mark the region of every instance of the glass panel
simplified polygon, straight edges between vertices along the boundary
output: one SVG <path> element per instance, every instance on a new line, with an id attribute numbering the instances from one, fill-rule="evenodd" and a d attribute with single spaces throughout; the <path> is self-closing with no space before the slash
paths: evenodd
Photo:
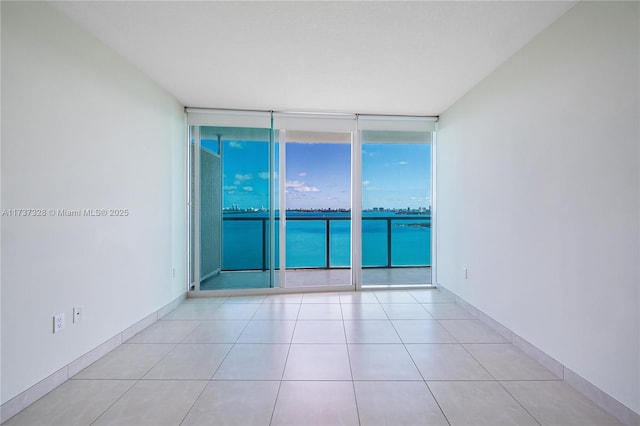
<path id="1" fill-rule="evenodd" d="M 388 259 L 387 240 L 388 236 L 387 227 L 386 213 L 373 212 L 369 210 L 363 211 L 362 232 L 362 248 L 363 246 L 362 261 L 363 267 L 387 267 Z"/>
<path id="2" fill-rule="evenodd" d="M 202 127 L 200 129 L 201 140 L 200 183 L 201 192 L 200 211 L 201 245 L 201 290 L 251 288 L 263 288 L 272 286 L 270 247 L 270 234 L 273 230 L 270 221 L 271 190 L 273 182 L 270 157 L 272 153 L 269 129 L 222 127 Z M 216 253 L 220 258 L 216 266 L 212 259 Z"/>
<path id="3" fill-rule="evenodd" d="M 313 218 L 313 212 L 305 212 L 287 211 L 287 244 L 286 248 L 287 256 L 287 268 L 322 268 L 326 267 L 326 225 L 324 220 L 307 220 Z"/>
<path id="4" fill-rule="evenodd" d="M 201 284 L 220 273 L 222 265 L 221 255 L 222 203 L 221 184 L 221 162 L 220 155 L 215 152 L 217 150 L 211 150 L 201 143 L 200 150 L 200 235 L 200 280 Z"/>
<path id="5" fill-rule="evenodd" d="M 363 285 L 407 285 L 431 283 L 431 157 L 430 132 L 362 131 L 362 231 L 363 261 L 362 279 Z"/>
<path id="6" fill-rule="evenodd" d="M 232 215 L 226 214 L 224 221 L 223 230 L 224 240 L 223 263 L 225 271 L 260 270 L 266 270 L 268 258 L 265 244 L 268 242 L 266 238 L 266 230 L 267 218 L 260 217 L 253 219 L 251 214 Z"/>
<path id="7" fill-rule="evenodd" d="M 350 267 L 351 263 L 351 220 L 337 220 L 338 218 L 335 219 L 330 221 L 330 267 Z"/>
<path id="8" fill-rule="evenodd" d="M 391 235 L 392 247 L 391 266 L 406 266 L 422 267 L 431 265 L 431 219 L 426 217 L 422 218 L 420 213 L 416 213 L 411 220 L 396 220 L 392 221 Z"/>
<path id="9" fill-rule="evenodd" d="M 281 286 L 351 284 L 351 132 L 286 131 L 286 142 L 280 150 L 278 130 L 259 128 L 192 126 L 189 139 L 190 195 L 190 283 L 203 289 L 255 288 Z M 361 134 L 362 148 L 362 284 L 426 284 L 431 282 L 431 132 L 363 130 Z M 279 267 L 286 264 L 285 280 L 280 280 Z"/>
<path id="10" fill-rule="evenodd" d="M 286 155 L 286 268 L 286 286 L 351 285 L 351 217 L 351 137 L 349 133 L 327 132 L 287 132 Z"/>
<path id="11" fill-rule="evenodd" d="M 269 238 L 273 238 L 272 256 L 273 258 L 273 268 L 276 274 L 280 267 L 280 183 L 280 155 L 279 132 L 274 130 L 273 135 L 272 163 L 274 170 L 271 189 L 272 187 L 273 196 L 271 200 L 273 213 L 272 214 L 273 219 L 272 228 L 272 232 L 269 233 Z M 279 274 L 273 278 L 274 287 L 279 287 L 280 283 Z"/>
<path id="12" fill-rule="evenodd" d="M 188 213 L 189 217 L 189 233 L 188 237 L 189 241 L 188 245 L 189 255 L 188 280 L 190 290 L 194 290 L 196 285 L 196 256 L 195 258 L 196 250 L 196 226 L 195 226 L 197 217 L 196 214 L 195 197 L 196 185 L 195 172 L 197 169 L 195 164 L 196 158 L 195 154 L 196 146 L 196 136 L 197 128 L 194 126 L 190 126 L 189 131 L 188 165 L 189 181 L 189 192 L 188 197 L 189 209 Z"/>

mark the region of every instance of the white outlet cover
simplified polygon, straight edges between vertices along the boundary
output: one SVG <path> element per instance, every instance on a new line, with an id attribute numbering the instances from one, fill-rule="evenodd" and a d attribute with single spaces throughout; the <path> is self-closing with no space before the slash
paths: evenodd
<path id="1" fill-rule="evenodd" d="M 65 313 L 61 313 L 53 316 L 53 332 L 54 334 L 60 331 L 65 328 Z"/>

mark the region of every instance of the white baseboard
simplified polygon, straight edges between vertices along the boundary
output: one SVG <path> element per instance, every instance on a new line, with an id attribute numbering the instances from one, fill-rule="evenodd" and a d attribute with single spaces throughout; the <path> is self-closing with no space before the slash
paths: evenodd
<path id="1" fill-rule="evenodd" d="M 544 352 L 457 295 L 444 287 L 437 285 L 439 290 L 452 296 L 458 304 L 495 331 L 504 337 L 529 356 L 546 367 L 558 377 L 562 379 L 568 384 L 626 425 L 631 426 L 640 425 L 640 415 L 624 405 Z M 0 408 L 0 423 L 3 423 L 51 391 L 65 382 L 79 372 L 173 310 L 187 297 L 185 293 L 153 314 L 143 319 L 62 368 L 4 404 Z M 225 291 L 190 293 L 188 297 L 206 297 L 214 295 L 221 296 Z M 256 291 L 239 292 L 235 291 L 229 291 L 227 295 L 250 294 L 263 294 L 268 292 Z M 282 291 L 282 293 L 300 292 L 300 288 L 295 291 Z"/>
<path id="2" fill-rule="evenodd" d="M 186 293 L 180 296 L 154 313 L 139 321 L 135 324 L 119 333 L 78 358 L 31 387 L 0 406 L 0 424 L 5 422 L 62 384 L 82 370 L 128 340 L 136 334 L 157 321 L 169 312 L 176 308 L 186 297 Z"/>
<path id="3" fill-rule="evenodd" d="M 504 337 L 529 356 L 547 368 L 558 377 L 562 379 L 569 385 L 627 426 L 640 426 L 640 415 L 632 410 L 573 371 L 506 327 L 445 287 L 437 285 L 439 290 L 452 296 L 458 304 L 489 327 Z"/>

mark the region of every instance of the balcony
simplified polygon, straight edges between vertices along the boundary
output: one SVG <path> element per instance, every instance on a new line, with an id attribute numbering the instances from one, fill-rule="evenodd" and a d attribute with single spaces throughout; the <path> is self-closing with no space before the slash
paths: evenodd
<path id="1" fill-rule="evenodd" d="M 406 284 L 412 285 L 430 283 L 431 255 L 431 216 L 427 214 L 389 214 L 384 215 L 364 216 L 362 221 L 363 235 L 363 283 L 373 285 Z M 324 214 L 320 212 L 292 215 L 287 213 L 287 287 L 295 287 L 317 285 L 342 285 L 351 283 L 350 274 L 350 215 L 346 214 Z M 269 287 L 269 217 L 257 214 L 225 214 L 223 221 L 223 250 L 222 273 L 201 282 L 201 289 L 256 288 Z M 276 262 L 274 286 L 279 286 L 279 242 L 276 238 L 275 246 Z M 279 218 L 276 217 L 276 230 L 279 226 Z"/>

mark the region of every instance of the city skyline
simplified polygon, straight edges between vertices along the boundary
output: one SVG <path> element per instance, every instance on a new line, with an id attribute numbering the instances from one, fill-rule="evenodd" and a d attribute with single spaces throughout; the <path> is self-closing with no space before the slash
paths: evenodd
<path id="1" fill-rule="evenodd" d="M 431 147 L 427 144 L 390 144 L 377 143 L 362 145 L 362 210 L 371 210 L 375 208 L 394 209 L 408 209 L 430 208 L 431 164 Z M 339 143 L 296 143 L 288 142 L 286 148 L 286 167 L 285 186 L 286 210 L 296 210 L 351 209 L 351 145 Z M 241 141 L 223 141 L 223 209 L 228 210 L 234 205 L 239 210 L 269 208 L 269 142 Z M 275 199 L 278 199 L 279 182 L 275 182 Z M 210 146 L 218 141 L 203 141 L 203 147 Z M 276 148 L 275 165 L 279 164 L 278 153 Z M 274 178 L 279 179 L 279 172 L 275 169 Z"/>

